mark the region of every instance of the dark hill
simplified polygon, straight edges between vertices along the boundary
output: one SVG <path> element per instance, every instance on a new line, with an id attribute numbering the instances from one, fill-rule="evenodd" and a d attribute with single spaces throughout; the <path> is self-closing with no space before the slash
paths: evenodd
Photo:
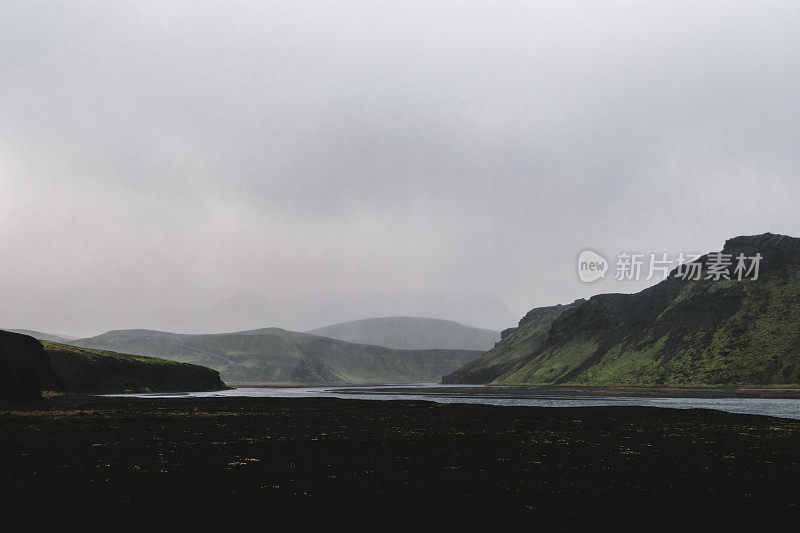
<path id="1" fill-rule="evenodd" d="M 33 400 L 41 398 L 41 390 L 62 390 L 66 387 L 63 382 L 53 371 L 48 357 L 39 341 L 29 336 L 0 330 L 0 399 L 9 400 Z"/>

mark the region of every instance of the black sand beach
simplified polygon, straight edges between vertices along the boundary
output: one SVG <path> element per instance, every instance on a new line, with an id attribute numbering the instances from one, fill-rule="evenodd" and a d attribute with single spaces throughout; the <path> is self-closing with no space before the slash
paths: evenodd
<path id="1" fill-rule="evenodd" d="M 299 518 L 308 525 L 388 516 L 392 522 L 436 519 L 449 523 L 500 523 L 519 515 L 549 529 L 569 529 L 602 524 L 623 526 L 703 523 L 719 527 L 756 528 L 765 520 L 789 524 L 797 522 L 800 493 L 800 421 L 699 410 L 686 411 L 648 408 L 524 408 L 435 404 L 426 402 L 248 398 L 164 399 L 74 397 L 65 394 L 33 407 L 3 406 L 0 410 L 1 499 L 12 508 L 33 503 L 74 511 L 88 508 L 146 510 L 158 507 L 212 509 Z"/>

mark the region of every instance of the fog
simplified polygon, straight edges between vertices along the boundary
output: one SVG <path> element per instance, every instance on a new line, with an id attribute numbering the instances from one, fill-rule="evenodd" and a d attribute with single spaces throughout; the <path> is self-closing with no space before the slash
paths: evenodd
<path id="1" fill-rule="evenodd" d="M 240 292 L 275 299 L 300 299 L 342 293 L 447 294 L 449 298 L 502 299 L 518 318 L 529 309 L 599 293 L 636 291 L 654 281 L 580 283 L 574 266 L 579 252 L 588 248 L 612 256 L 620 251 L 667 252 L 720 250 L 726 238 L 769 231 L 800 236 L 800 127 L 800 5 L 796 2 L 596 2 L 470 1 L 48 2 L 0 0 L 0 325 L 82 335 L 123 327 L 160 327 L 155 309 L 209 309 Z M 487 306 L 486 315 L 470 319 L 475 326 L 498 327 L 495 308 Z"/>

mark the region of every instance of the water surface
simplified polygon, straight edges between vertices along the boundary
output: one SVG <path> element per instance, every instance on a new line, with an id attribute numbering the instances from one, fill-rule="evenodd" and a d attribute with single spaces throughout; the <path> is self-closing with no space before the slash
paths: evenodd
<path id="1" fill-rule="evenodd" d="M 491 391 L 466 394 L 470 386 L 458 385 L 451 386 L 429 383 L 359 387 L 289 387 L 267 388 L 245 387 L 213 392 L 163 393 L 112 395 L 117 396 L 161 398 L 177 397 L 181 398 L 234 397 L 316 398 L 324 397 L 347 399 L 384 400 L 419 400 L 446 403 L 478 404 L 504 406 L 559 407 L 617 406 L 640 406 L 682 409 L 702 408 L 740 414 L 753 414 L 795 419 L 800 419 L 800 399 L 732 398 L 656 398 L 615 396 L 546 394 L 518 395 Z M 476 390 L 484 387 L 476 384 Z M 452 388 L 454 392 L 448 392 L 447 388 Z M 404 391 L 397 391 L 400 386 Z"/>

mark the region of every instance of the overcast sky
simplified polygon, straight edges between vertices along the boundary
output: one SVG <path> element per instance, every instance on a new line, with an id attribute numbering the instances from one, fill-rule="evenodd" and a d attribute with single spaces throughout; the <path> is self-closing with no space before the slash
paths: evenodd
<path id="1" fill-rule="evenodd" d="M 161 306 L 207 306 L 239 291 L 282 297 L 351 290 L 483 293 L 501 297 L 516 313 L 601 292 L 632 292 L 647 284 L 606 280 L 589 286 L 578 281 L 574 262 L 581 250 L 664 252 L 719 250 L 727 237 L 769 231 L 800 236 L 800 2 L 682 2 L 388 1 L 116 2 L 0 0 L 0 326 L 57 330 L 73 323 L 90 332 L 125 326 L 125 316 Z"/>

